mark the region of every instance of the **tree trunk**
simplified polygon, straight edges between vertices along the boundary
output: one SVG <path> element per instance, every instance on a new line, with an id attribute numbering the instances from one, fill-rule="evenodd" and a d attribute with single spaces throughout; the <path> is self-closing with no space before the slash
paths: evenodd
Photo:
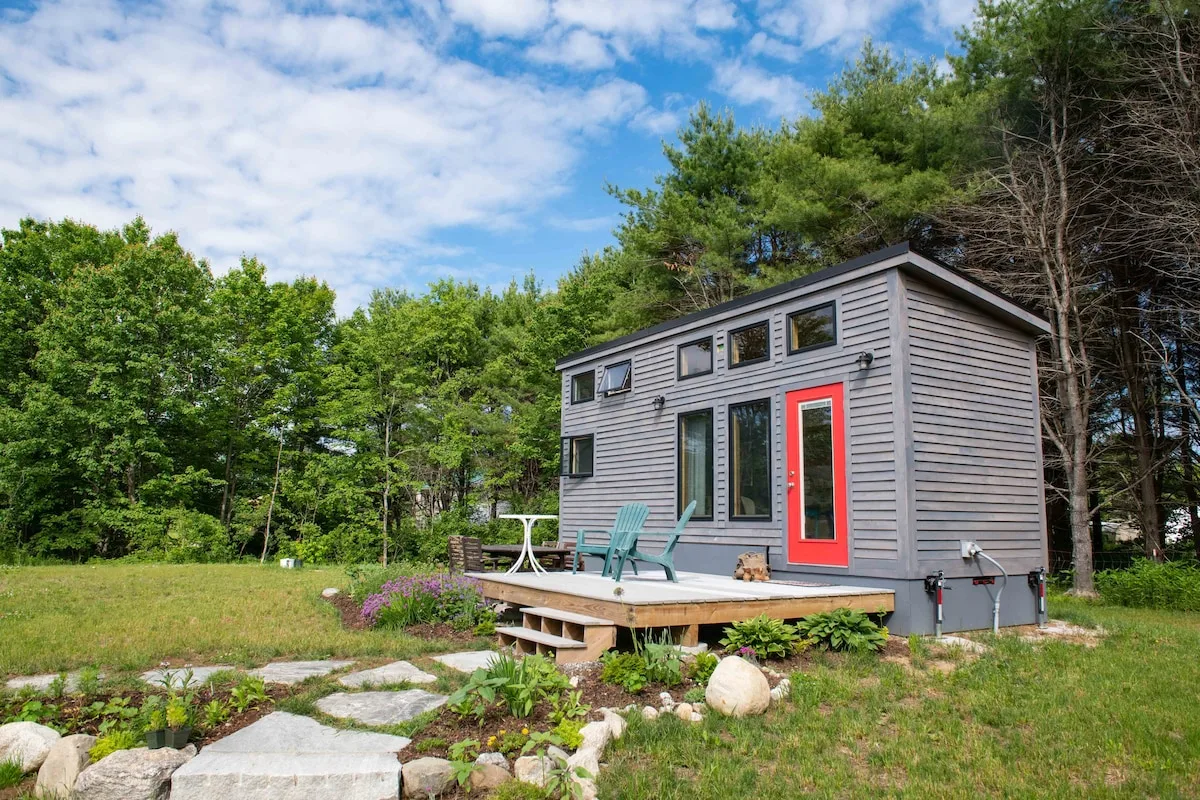
<path id="1" fill-rule="evenodd" d="M 231 517 L 231 511 L 233 499 L 233 440 L 231 436 L 226 452 L 224 478 L 225 482 L 220 509 L 220 522 L 229 528 Z"/>
<path id="2" fill-rule="evenodd" d="M 382 527 L 383 543 L 382 564 L 387 567 L 388 561 L 388 547 L 389 543 L 388 530 L 390 513 L 389 509 L 390 491 L 390 450 L 392 426 L 392 415 L 390 411 L 385 419 L 384 428 L 384 484 L 382 502 Z"/>
<path id="3" fill-rule="evenodd" d="M 279 484 L 281 459 L 284 442 L 284 434 L 281 426 L 280 431 L 279 443 L 275 465 L 273 486 L 270 498 L 264 536 L 264 541 L 262 553 L 260 559 L 260 564 L 265 564 L 265 558 L 268 550 L 272 519 L 274 506 Z"/>

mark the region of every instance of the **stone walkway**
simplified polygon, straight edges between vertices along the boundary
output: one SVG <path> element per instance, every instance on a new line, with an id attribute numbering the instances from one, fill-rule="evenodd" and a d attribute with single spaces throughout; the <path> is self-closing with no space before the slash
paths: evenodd
<path id="1" fill-rule="evenodd" d="M 60 676 L 57 672 L 30 676 L 16 677 L 6 681 L 6 688 L 13 691 L 18 691 L 22 689 L 30 689 L 40 692 L 48 691 L 55 680 Z M 67 672 L 65 691 L 74 692 L 78 690 L 80 671 Z M 102 680 L 105 674 L 101 673 L 97 676 Z"/>
<path id="2" fill-rule="evenodd" d="M 390 692 L 386 691 L 346 693 L 338 693 L 326 696 L 317 701 L 316 705 L 319 710 L 334 717 L 351 720 L 364 724 L 377 725 L 397 724 L 408 721 L 423 713 L 440 707 L 449 699 L 445 696 L 416 689 Z"/>
<path id="3" fill-rule="evenodd" d="M 341 685 L 351 688 L 359 688 L 370 685 L 378 686 L 390 684 L 407 683 L 436 683 L 437 677 L 419 669 L 407 661 L 398 661 L 372 669 L 349 673 L 341 677 L 337 680 Z"/>
<path id="4" fill-rule="evenodd" d="M 461 672 L 469 674 L 480 668 L 486 668 L 498 654 L 495 650 L 481 650 L 479 651 L 470 651 L 434 656 L 434 660 Z"/>
<path id="5" fill-rule="evenodd" d="M 299 683 L 310 677 L 326 675 L 337 670 L 352 666 L 355 662 L 349 661 L 319 660 L 318 661 L 272 662 L 263 667 L 251 670 L 249 674 L 262 677 L 265 682 L 289 685 Z"/>
<path id="6" fill-rule="evenodd" d="M 410 743 L 408 738 L 375 733 L 336 730 L 306 717 L 276 711 L 249 726 L 203 748 L 199 755 L 172 775 L 171 800 L 212 800 L 216 798 L 243 800 L 310 800 L 314 798 L 337 798 L 341 800 L 397 800 L 400 794 L 401 766 L 396 754 Z"/>

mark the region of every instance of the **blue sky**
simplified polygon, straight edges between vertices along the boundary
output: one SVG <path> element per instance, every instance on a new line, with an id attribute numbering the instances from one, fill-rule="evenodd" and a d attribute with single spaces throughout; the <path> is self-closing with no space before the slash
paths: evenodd
<path id="1" fill-rule="evenodd" d="M 742 125 L 771 125 L 809 112 L 808 94 L 824 86 L 867 37 L 913 57 L 941 59 L 954 45 L 953 31 L 972 19 L 973 0 L 413 0 L 403 3 L 344 0 L 286 3 L 269 0 L 174 0 L 168 3 L 76 2 L 0 2 L 0 225 L 11 227 L 23 216 L 70 217 L 112 228 L 141 213 L 156 231 L 177 230 L 184 244 L 221 274 L 245 254 L 261 257 L 274 279 L 316 274 L 339 291 L 339 312 L 346 313 L 383 285 L 418 291 L 437 277 L 455 277 L 497 287 L 531 271 L 549 286 L 582 255 L 609 245 L 621 207 L 604 192 L 604 184 L 645 187 L 664 168 L 661 148 L 700 100 L 732 109 Z"/>

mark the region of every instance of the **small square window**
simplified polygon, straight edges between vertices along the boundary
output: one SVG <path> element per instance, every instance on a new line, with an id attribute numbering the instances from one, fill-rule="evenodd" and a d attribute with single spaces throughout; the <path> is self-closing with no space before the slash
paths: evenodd
<path id="1" fill-rule="evenodd" d="M 696 341 L 678 346 L 678 378 L 686 378 L 709 374 L 713 373 L 713 341 L 711 336 Z"/>
<path id="2" fill-rule="evenodd" d="M 835 307 L 834 303 L 828 303 L 823 305 L 793 313 L 788 316 L 788 353 L 792 354 L 835 344 L 837 337 Z"/>
<path id="3" fill-rule="evenodd" d="M 575 404 L 587 402 L 593 400 L 595 395 L 595 373 L 593 369 L 586 372 L 577 374 L 571 376 L 571 403 Z"/>
<path id="4" fill-rule="evenodd" d="M 729 366 L 734 367 L 769 360 L 770 353 L 769 322 L 765 321 L 734 330 L 729 333 Z"/>
<path id="5" fill-rule="evenodd" d="M 575 478 L 591 476 L 593 472 L 594 450 L 594 438 L 592 434 L 587 435 L 564 437 L 560 440 L 561 448 L 561 458 L 560 475 Z"/>
<path id="6" fill-rule="evenodd" d="M 603 396 L 607 396 L 631 390 L 632 386 L 632 373 L 630 360 L 606 366 L 600 387 L 600 392 Z"/>

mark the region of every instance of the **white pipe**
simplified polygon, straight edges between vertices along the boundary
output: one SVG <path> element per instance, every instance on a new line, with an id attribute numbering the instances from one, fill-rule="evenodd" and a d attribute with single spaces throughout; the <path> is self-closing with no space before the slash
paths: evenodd
<path id="1" fill-rule="evenodd" d="M 1000 599 L 1003 591 L 1007 584 L 1008 574 L 1001 564 L 991 557 L 976 545 L 974 547 L 974 554 L 986 559 L 1000 569 L 1003 575 L 1004 580 L 1001 586 L 993 598 L 993 633 L 998 636 L 1000 604 Z M 991 591 L 989 588 L 989 595 Z"/>

